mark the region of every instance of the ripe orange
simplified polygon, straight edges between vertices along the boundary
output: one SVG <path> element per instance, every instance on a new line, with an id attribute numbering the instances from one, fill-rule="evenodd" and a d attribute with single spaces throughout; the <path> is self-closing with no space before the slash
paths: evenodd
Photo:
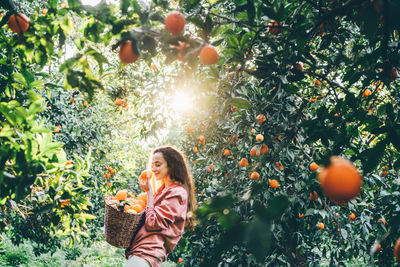
<path id="1" fill-rule="evenodd" d="M 298 216 L 300 218 L 301 218 L 305 215 L 303 213 L 299 213 Z"/>
<path id="2" fill-rule="evenodd" d="M 132 41 L 131 43 L 130 39 L 119 45 L 119 57 L 122 62 L 126 64 L 133 63 L 138 60 L 138 56 L 134 53 L 132 46 Z"/>
<path id="3" fill-rule="evenodd" d="M 277 21 L 273 20 L 272 21 L 268 23 L 268 32 L 273 35 L 275 35 L 282 31 L 282 29 L 278 27 L 282 25 L 282 23 L 278 23 Z"/>
<path id="4" fill-rule="evenodd" d="M 360 191 L 362 184 L 362 178 L 357 169 L 350 161 L 344 158 L 336 157 L 331 157 L 331 164 L 326 168 L 322 169 L 318 176 L 321 186 L 325 194 L 333 201 L 343 202 L 347 202 L 356 197 Z"/>
<path id="5" fill-rule="evenodd" d="M 319 165 L 314 162 L 310 165 L 310 171 L 314 172 L 315 171 L 319 168 Z"/>
<path id="6" fill-rule="evenodd" d="M 255 129 L 253 128 L 252 127 L 251 134 L 254 134 L 255 133 Z"/>
<path id="7" fill-rule="evenodd" d="M 381 251 L 381 247 L 382 248 L 380 243 L 378 243 L 376 248 L 376 252 L 377 252 Z"/>
<path id="8" fill-rule="evenodd" d="M 204 135 L 201 135 L 199 138 L 200 143 L 201 142 L 205 142 L 205 138 Z"/>
<path id="9" fill-rule="evenodd" d="M 381 219 L 378 219 L 378 223 L 381 223 L 382 221 L 383 225 L 386 225 L 386 222 L 383 218 L 379 218 Z"/>
<path id="10" fill-rule="evenodd" d="M 175 11 L 170 13 L 166 16 L 166 17 L 164 21 L 165 27 L 167 31 L 171 34 L 180 34 L 183 30 L 186 23 L 185 17 L 179 12 Z"/>
<path id="11" fill-rule="evenodd" d="M 200 62 L 203 64 L 208 65 L 212 65 L 217 63 L 219 58 L 218 53 L 214 47 L 209 45 L 201 48 L 199 56 L 200 58 Z"/>
<path id="12" fill-rule="evenodd" d="M 153 178 L 153 173 L 151 171 L 147 170 L 146 170 L 144 171 L 143 171 L 139 177 L 138 182 L 139 180 L 139 184 L 142 190 L 147 192 L 148 190 L 148 188 L 145 188 L 146 182 L 147 184 L 147 179 L 149 179 Z"/>
<path id="13" fill-rule="evenodd" d="M 52 131 L 54 131 L 54 133 L 59 133 L 60 132 L 60 128 L 56 127 L 58 128 L 56 128 Z"/>
<path id="14" fill-rule="evenodd" d="M 225 149 L 223 155 L 225 156 L 229 156 L 230 154 L 230 150 L 229 149 Z"/>
<path id="15" fill-rule="evenodd" d="M 368 89 L 367 89 L 363 92 L 363 96 L 368 97 L 370 94 L 371 96 L 371 91 Z"/>
<path id="16" fill-rule="evenodd" d="M 282 171 L 284 167 L 283 166 L 281 163 L 277 162 L 275 162 L 275 165 Z"/>
<path id="17" fill-rule="evenodd" d="M 394 250 L 394 256 L 399 264 L 400 262 L 400 238 L 398 238 L 395 245 Z"/>
<path id="18" fill-rule="evenodd" d="M 179 258 L 178 261 L 178 263 L 183 263 L 183 259 Z"/>
<path id="19" fill-rule="evenodd" d="M 143 206 L 142 206 L 139 204 L 135 204 L 131 206 L 133 210 L 134 210 L 138 213 L 142 211 L 143 210 Z"/>
<path id="20" fill-rule="evenodd" d="M 192 126 L 188 126 L 187 129 L 188 134 L 189 133 L 193 131 L 193 127 Z"/>
<path id="21" fill-rule="evenodd" d="M 122 201 L 126 200 L 127 196 L 127 190 L 119 190 L 115 196 L 116 199 Z"/>
<path id="22" fill-rule="evenodd" d="M 118 98 L 115 100 L 115 105 L 122 105 L 122 99 Z"/>
<path id="23" fill-rule="evenodd" d="M 260 174 L 257 172 L 252 172 L 250 178 L 253 180 L 258 180 L 260 178 Z"/>
<path id="24" fill-rule="evenodd" d="M 256 157 L 260 156 L 261 152 L 261 150 L 257 151 L 257 147 L 256 146 L 252 148 L 250 152 L 250 156 Z"/>
<path id="25" fill-rule="evenodd" d="M 194 147 L 193 151 L 194 153 L 198 153 L 199 151 L 197 147 Z"/>
<path id="26" fill-rule="evenodd" d="M 75 102 L 75 98 L 72 98 L 70 101 L 71 104 Z"/>
<path id="27" fill-rule="evenodd" d="M 239 162 L 238 164 L 242 167 L 246 167 L 248 164 L 248 160 L 246 158 L 242 158 Z"/>
<path id="28" fill-rule="evenodd" d="M 146 204 L 147 202 L 147 192 L 144 192 L 140 193 L 137 197 L 138 202 L 140 200 L 145 202 Z"/>
<path id="29" fill-rule="evenodd" d="M 256 141 L 261 142 L 264 140 L 264 136 L 262 134 L 258 134 L 256 137 Z"/>
<path id="30" fill-rule="evenodd" d="M 84 100 L 83 105 L 85 108 L 88 104 L 88 102 L 86 101 L 85 102 Z"/>
<path id="31" fill-rule="evenodd" d="M 315 80 L 314 85 L 317 86 L 321 86 L 322 84 L 319 80 Z"/>
<path id="32" fill-rule="evenodd" d="M 263 143 L 260 151 L 262 155 L 263 154 L 264 154 L 268 152 L 269 150 L 268 146 L 264 144 Z"/>
<path id="33" fill-rule="evenodd" d="M 48 9 L 46 8 L 45 7 L 42 11 L 42 14 L 45 15 L 48 13 Z"/>
<path id="34" fill-rule="evenodd" d="M 318 199 L 318 195 L 316 191 L 312 191 L 314 192 L 309 194 L 311 195 L 309 195 L 311 200 L 317 200 Z"/>
<path id="35" fill-rule="evenodd" d="M 8 21 L 8 25 L 10 29 L 14 32 L 19 34 L 23 33 L 27 31 L 29 27 L 29 24 L 30 20 L 26 15 L 18 13 L 19 14 L 15 14 L 11 15 Z"/>
<path id="36" fill-rule="evenodd" d="M 317 228 L 322 230 L 322 229 L 326 228 L 325 227 L 324 223 L 320 222 L 318 223 L 317 224 Z"/>
<path id="37" fill-rule="evenodd" d="M 269 179 L 269 186 L 274 189 L 276 189 L 279 185 L 278 181 L 274 179 L 273 180 Z"/>
<path id="38" fill-rule="evenodd" d="M 355 221 L 356 217 L 357 216 L 353 213 L 352 213 L 349 215 L 349 219 L 353 221 Z"/>
<path id="39" fill-rule="evenodd" d="M 259 124 L 261 124 L 266 121 L 266 118 L 264 114 L 260 114 L 256 116 L 257 119 Z"/>

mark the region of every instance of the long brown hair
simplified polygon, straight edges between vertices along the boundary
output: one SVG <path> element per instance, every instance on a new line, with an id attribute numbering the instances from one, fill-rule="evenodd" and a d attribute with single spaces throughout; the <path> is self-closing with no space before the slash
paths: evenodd
<path id="1" fill-rule="evenodd" d="M 172 180 L 180 182 L 186 190 L 188 194 L 188 203 L 186 221 L 185 225 L 185 229 L 193 229 L 196 223 L 194 213 L 197 207 L 197 201 L 195 195 L 194 189 L 194 185 L 191 172 L 187 162 L 187 159 L 183 152 L 171 145 L 168 145 L 157 148 L 153 150 L 152 155 L 156 153 L 162 153 L 163 156 L 167 163 L 168 168 L 170 177 Z"/>

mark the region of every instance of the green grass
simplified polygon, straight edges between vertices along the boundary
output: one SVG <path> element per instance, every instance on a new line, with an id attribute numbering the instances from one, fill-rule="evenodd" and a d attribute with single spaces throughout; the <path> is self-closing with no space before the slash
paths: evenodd
<path id="1" fill-rule="evenodd" d="M 75 246 L 70 249 L 58 249 L 52 256 L 50 253 L 42 254 L 39 257 L 34 255 L 31 244 L 27 242 L 18 246 L 13 245 L 6 237 L 5 241 L 1 249 L 0 256 L 0 267 L 6 266 L 47 267 L 59 266 L 66 267 L 93 267 L 98 266 L 111 267 L 123 266 L 126 261 L 124 253 L 124 249 L 115 248 L 104 241 L 93 244 L 91 247 L 86 247 L 82 245 Z M 164 267 L 174 267 L 178 265 L 172 262 L 167 262 L 162 265 Z"/>

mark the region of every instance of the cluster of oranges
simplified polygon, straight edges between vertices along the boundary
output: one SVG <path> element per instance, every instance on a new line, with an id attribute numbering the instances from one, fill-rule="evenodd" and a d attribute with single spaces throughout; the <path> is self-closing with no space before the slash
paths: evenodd
<path id="1" fill-rule="evenodd" d="M 120 99 L 122 98 L 117 98 L 115 101 L 115 105 L 120 106 L 124 107 L 123 108 L 127 107 L 127 101 L 125 100 Z"/>
<path id="2" fill-rule="evenodd" d="M 115 196 L 107 195 L 105 196 L 105 200 L 107 204 L 112 206 L 120 211 L 122 211 L 134 214 L 139 213 L 145 208 L 147 201 L 147 193 L 143 192 L 137 196 L 137 198 L 134 197 L 131 193 L 126 190 L 119 190 Z"/>
<path id="3" fill-rule="evenodd" d="M 153 186 L 155 189 L 155 181 L 154 176 L 152 172 L 147 170 L 142 172 L 138 179 L 139 184 L 141 188 L 144 192 L 141 193 L 135 198 L 133 194 L 124 189 L 125 190 L 119 190 L 115 196 L 110 195 L 106 195 L 105 198 L 106 203 L 119 210 L 122 211 L 135 214 L 135 213 L 139 213 L 146 207 L 147 203 L 147 194 L 148 188 L 145 187 L 146 183 L 147 183 L 147 179 L 151 179 L 153 182 Z M 109 166 L 108 172 L 113 171 Z"/>
<path id="4" fill-rule="evenodd" d="M 103 175 L 107 180 L 111 178 L 111 176 L 115 174 L 115 171 L 112 167 L 108 166 L 107 168 L 107 172 Z"/>
<path id="5" fill-rule="evenodd" d="M 180 12 L 174 11 L 167 15 L 164 21 L 165 29 L 172 35 L 180 35 L 183 31 L 186 23 L 186 19 Z M 131 40 L 127 40 L 119 45 L 119 57 L 122 62 L 128 64 L 136 62 L 139 58 L 139 57 L 133 48 L 133 44 Z M 209 65 L 217 64 L 219 57 L 218 53 L 214 46 L 209 45 L 205 45 L 200 48 L 199 55 L 199 59 L 202 64 Z M 175 46 L 171 46 L 175 49 L 179 51 L 178 59 L 182 61 L 186 61 L 186 49 L 191 45 L 181 41 L 179 41 L 179 45 Z"/>

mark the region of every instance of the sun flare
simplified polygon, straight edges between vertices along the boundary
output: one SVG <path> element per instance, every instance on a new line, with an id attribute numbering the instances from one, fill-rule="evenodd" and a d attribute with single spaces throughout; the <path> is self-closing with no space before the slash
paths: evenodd
<path id="1" fill-rule="evenodd" d="M 171 106 L 175 111 L 179 112 L 188 111 L 192 106 L 192 101 L 191 97 L 187 94 L 185 93 L 179 92 L 175 94 L 172 101 Z"/>

